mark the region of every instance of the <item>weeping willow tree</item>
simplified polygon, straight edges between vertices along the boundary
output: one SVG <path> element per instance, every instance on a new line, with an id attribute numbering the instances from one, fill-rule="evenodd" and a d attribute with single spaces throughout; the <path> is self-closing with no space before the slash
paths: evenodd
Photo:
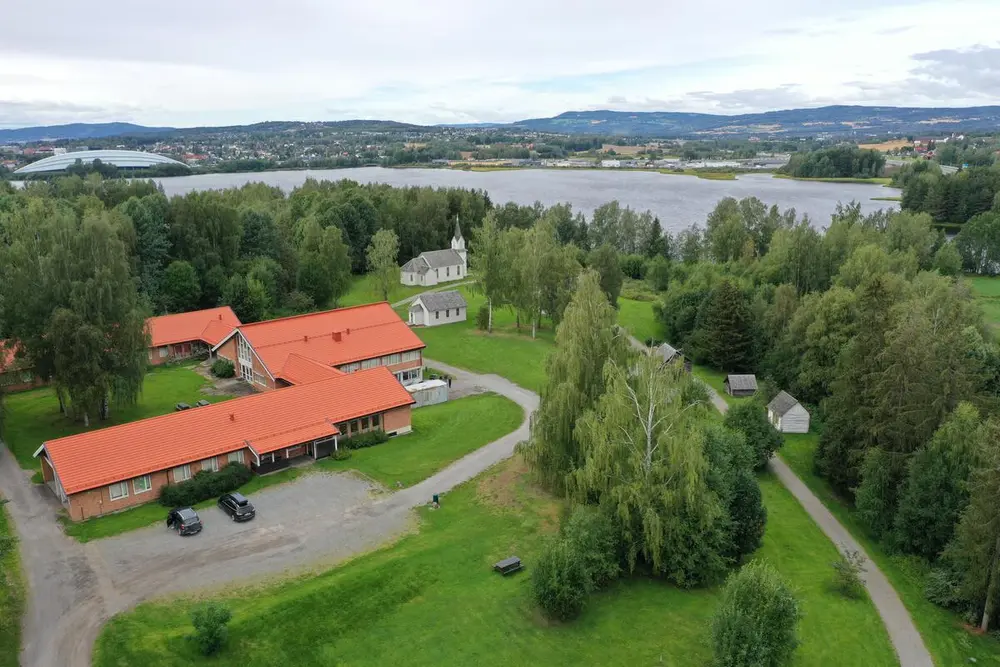
<path id="1" fill-rule="evenodd" d="M 693 586 L 717 580 L 725 573 L 729 543 L 729 515 L 725 506 L 709 483 L 709 462 L 704 449 L 705 408 L 691 379 L 677 364 L 664 364 L 654 355 L 643 355 L 627 365 L 610 360 L 604 368 L 605 393 L 577 424 L 576 433 L 581 444 L 582 464 L 569 478 L 569 491 L 580 502 L 597 500 L 617 517 L 627 558 L 633 570 L 640 561 L 680 586 Z"/>
<path id="2" fill-rule="evenodd" d="M 578 419 L 594 404 L 604 391 L 604 367 L 609 358 L 621 363 L 628 351 L 628 346 L 616 325 L 616 314 L 601 289 L 599 276 L 594 271 L 586 271 L 579 277 L 575 291 L 556 332 L 556 347 L 547 360 L 547 383 L 541 394 L 541 403 L 532 420 L 531 438 L 522 449 L 523 455 L 546 486 L 557 491 L 563 489 L 566 476 L 583 462 L 576 434 Z"/>

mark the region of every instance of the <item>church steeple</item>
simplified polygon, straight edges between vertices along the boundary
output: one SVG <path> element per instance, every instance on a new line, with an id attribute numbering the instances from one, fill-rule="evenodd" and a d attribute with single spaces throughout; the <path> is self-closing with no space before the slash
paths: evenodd
<path id="1" fill-rule="evenodd" d="M 459 221 L 456 217 L 455 229 L 453 238 L 451 241 L 451 248 L 457 252 L 461 257 L 464 264 L 467 264 L 467 254 L 465 241 L 462 235 L 460 227 Z"/>

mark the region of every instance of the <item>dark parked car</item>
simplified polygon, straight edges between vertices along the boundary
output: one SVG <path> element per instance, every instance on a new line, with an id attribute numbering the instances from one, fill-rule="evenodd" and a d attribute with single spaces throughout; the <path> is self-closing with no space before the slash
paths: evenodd
<path id="1" fill-rule="evenodd" d="M 237 492 L 233 492 L 225 494 L 219 498 L 218 503 L 219 508 L 231 517 L 233 521 L 241 522 L 250 520 L 255 517 L 255 509 L 252 503 L 244 496 Z"/>
<path id="2" fill-rule="evenodd" d="M 191 507 L 172 509 L 168 514 L 167 521 L 167 526 L 177 531 L 179 535 L 192 535 L 201 532 L 203 526 L 199 516 Z"/>

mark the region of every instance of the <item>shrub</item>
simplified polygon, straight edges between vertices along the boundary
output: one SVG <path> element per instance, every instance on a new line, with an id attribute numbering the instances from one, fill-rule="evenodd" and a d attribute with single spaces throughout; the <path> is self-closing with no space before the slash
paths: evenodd
<path id="1" fill-rule="evenodd" d="M 489 315 L 489 306 L 485 304 L 479 308 L 476 317 L 476 326 L 478 330 L 485 331 L 488 329 L 490 316 Z"/>
<path id="2" fill-rule="evenodd" d="M 645 278 L 646 270 L 646 259 L 640 255 L 622 255 L 619 259 L 619 263 L 622 274 L 629 278 L 641 280 Z"/>
<path id="3" fill-rule="evenodd" d="M 545 614 L 551 618 L 563 621 L 571 620 L 579 615 L 591 590 L 591 583 L 588 578 L 585 564 L 567 540 L 557 539 L 552 541 L 540 557 L 536 566 L 532 571 L 532 589 L 534 598 Z"/>
<path id="4" fill-rule="evenodd" d="M 646 277 L 652 288 L 658 292 L 667 290 L 671 279 L 671 269 L 669 261 L 661 256 L 656 256 L 647 263 Z"/>
<path id="5" fill-rule="evenodd" d="M 930 601 L 945 608 L 962 611 L 968 607 L 967 601 L 964 596 L 961 589 L 961 576 L 955 572 L 953 568 L 946 566 L 935 568 L 928 573 L 925 582 L 925 597 Z"/>
<path id="6" fill-rule="evenodd" d="M 228 624 L 232 616 L 231 612 L 226 606 L 216 603 L 208 603 L 194 609 L 191 614 L 192 623 L 195 630 L 192 638 L 197 644 L 202 654 L 208 656 L 215 654 L 224 646 L 228 635 Z"/>
<path id="7" fill-rule="evenodd" d="M 235 375 L 235 370 L 233 362 L 227 359 L 219 357 L 213 363 L 211 369 L 214 376 L 221 378 L 233 378 Z"/>
<path id="8" fill-rule="evenodd" d="M 732 555 L 738 559 L 755 551 L 761 546 L 767 522 L 767 509 L 763 504 L 761 491 L 755 475 L 748 470 L 742 470 L 736 473 L 732 486 L 732 495 L 729 505 L 731 524 Z"/>
<path id="9" fill-rule="evenodd" d="M 345 449 L 361 449 L 384 443 L 390 438 L 383 430 L 379 429 L 347 438 L 338 440 L 338 447 Z"/>
<path id="10" fill-rule="evenodd" d="M 341 461 L 351 459 L 351 452 L 348 448 L 340 447 L 330 455 L 333 460 Z"/>
<path id="11" fill-rule="evenodd" d="M 783 437 L 768 421 L 766 407 L 755 400 L 738 403 L 730 408 L 724 420 L 725 426 L 744 434 L 746 441 L 756 452 L 755 468 L 760 469 L 765 467 L 770 458 L 783 444 Z"/>
<path id="12" fill-rule="evenodd" d="M 203 471 L 198 472 L 190 479 L 183 482 L 162 487 L 160 491 L 159 502 L 166 507 L 192 506 L 199 502 L 213 498 L 234 490 L 247 483 L 252 478 L 252 473 L 248 467 L 239 463 L 230 463 L 217 472 Z"/>
<path id="13" fill-rule="evenodd" d="M 796 627 L 800 615 L 797 601 L 787 585 L 771 565 L 762 561 L 753 561 L 731 575 L 726 583 L 721 604 L 713 620 L 712 637 L 714 658 L 713 663 L 719 667 L 777 667 L 788 662 L 797 644 Z"/>
<path id="14" fill-rule="evenodd" d="M 832 564 L 834 571 L 834 586 L 843 596 L 858 599 L 864 596 L 865 587 L 860 575 L 865 572 L 864 563 L 864 558 L 857 550 L 849 550 L 845 548 L 845 552 L 841 553 L 839 559 Z"/>
<path id="15" fill-rule="evenodd" d="M 286 304 L 287 308 L 296 314 L 307 313 L 315 310 L 315 304 L 312 297 L 298 290 L 294 290 L 287 296 Z"/>
<path id="16" fill-rule="evenodd" d="M 579 506 L 572 513 L 562 528 L 562 536 L 581 560 L 591 589 L 599 588 L 616 579 L 621 574 L 622 552 L 617 527 L 608 512 L 587 506 Z"/>

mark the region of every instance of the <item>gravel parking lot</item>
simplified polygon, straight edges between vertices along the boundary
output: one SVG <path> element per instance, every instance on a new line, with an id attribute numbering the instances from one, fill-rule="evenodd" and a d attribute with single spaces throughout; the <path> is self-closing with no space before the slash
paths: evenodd
<path id="1" fill-rule="evenodd" d="M 335 561 L 354 553 L 372 548 L 407 528 L 410 513 L 373 503 L 372 486 L 349 474 L 313 474 L 303 475 L 293 482 L 264 490 L 250 497 L 257 510 L 256 518 L 246 523 L 236 523 L 215 506 L 198 512 L 205 527 L 200 534 L 181 538 L 164 523 L 95 542 L 94 545 L 113 587 L 128 599 L 214 586 L 236 580 L 253 581 L 283 573 L 295 566 L 318 561 Z"/>

